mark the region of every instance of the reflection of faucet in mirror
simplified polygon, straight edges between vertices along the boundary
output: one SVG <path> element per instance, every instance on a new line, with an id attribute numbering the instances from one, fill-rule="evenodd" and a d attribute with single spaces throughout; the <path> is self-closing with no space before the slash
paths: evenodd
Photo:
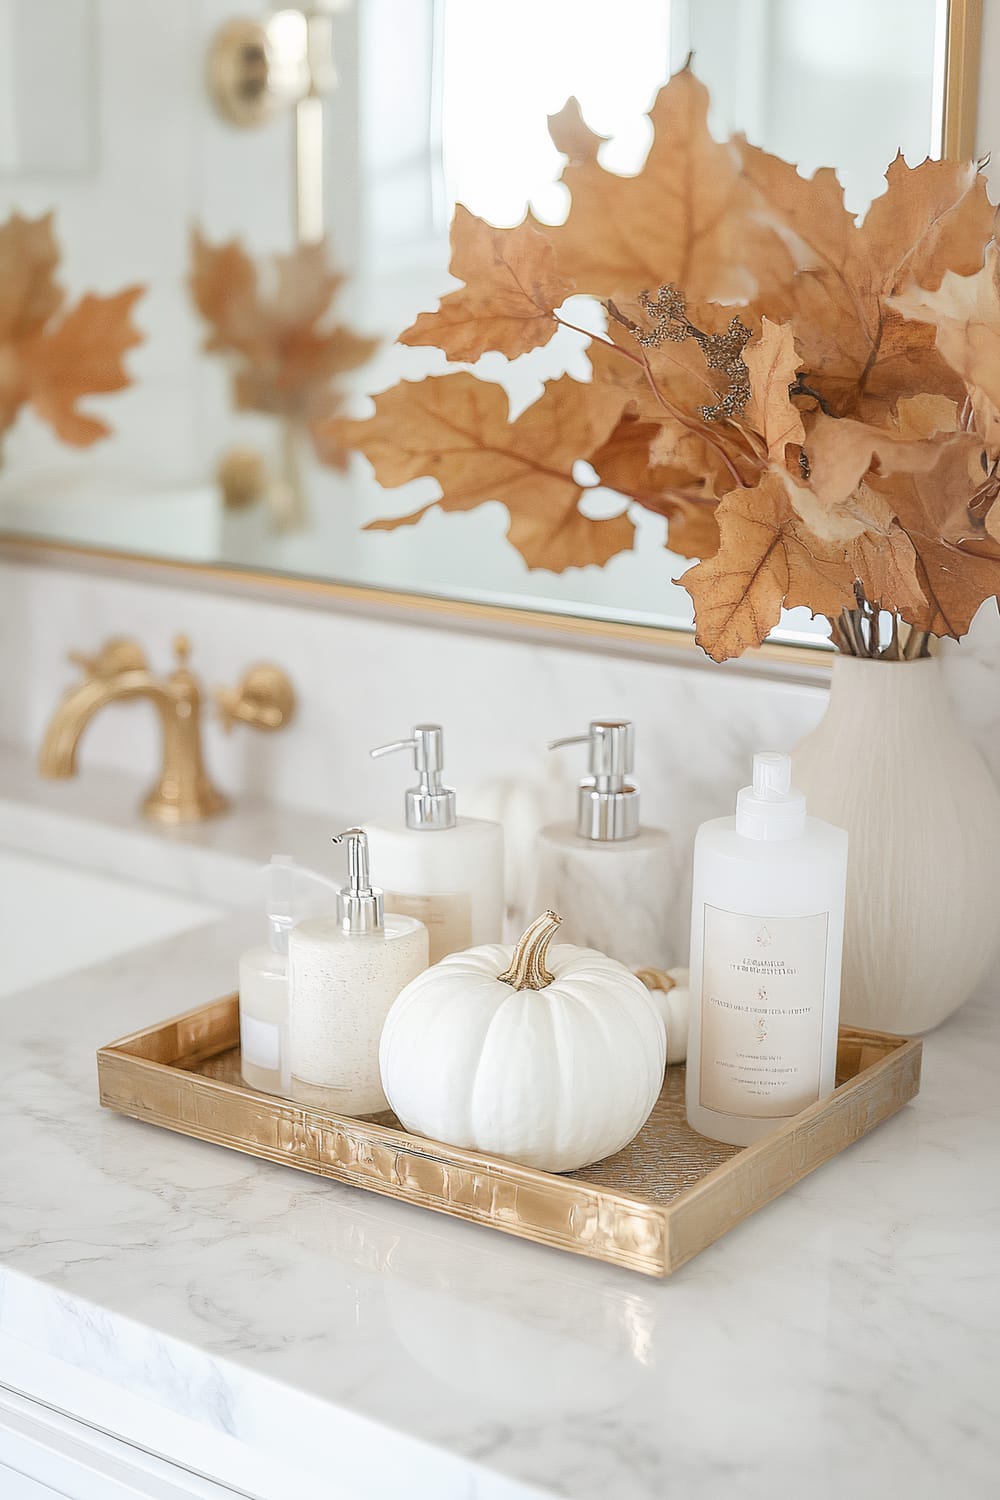
<path id="1" fill-rule="evenodd" d="M 197 679 L 187 666 L 191 643 L 181 634 L 174 643 L 179 664 L 169 676 L 160 679 L 150 671 L 143 652 L 136 642 L 121 638 L 109 640 L 93 658 L 70 652 L 70 659 L 85 670 L 83 680 L 67 691 L 50 721 L 40 755 L 40 770 L 46 777 L 61 778 L 75 775 L 77 747 L 82 733 L 95 714 L 107 704 L 145 697 L 155 704 L 163 730 L 163 762 L 158 782 L 142 803 L 145 815 L 160 822 L 177 823 L 204 819 L 225 810 L 228 801 L 213 785 L 204 769 L 201 740 L 201 690 Z M 262 664 L 248 670 L 237 689 L 219 689 L 215 695 L 226 730 L 238 721 L 265 730 L 277 730 L 290 720 L 294 707 L 294 693 L 288 678 L 278 667 Z"/>

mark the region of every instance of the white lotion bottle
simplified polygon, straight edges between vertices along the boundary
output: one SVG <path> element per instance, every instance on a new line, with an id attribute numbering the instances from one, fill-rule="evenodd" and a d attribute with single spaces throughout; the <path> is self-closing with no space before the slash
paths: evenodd
<path id="1" fill-rule="evenodd" d="M 589 746 L 589 775 L 579 783 L 576 821 L 545 826 L 538 835 L 535 886 L 531 910 L 557 910 L 563 918 L 560 940 L 599 950 L 629 967 L 668 968 L 675 960 L 669 951 L 664 917 L 674 884 L 671 840 L 663 830 L 640 826 L 640 787 L 630 778 L 634 767 L 634 726 L 629 720 L 593 720 L 587 733 L 550 742 L 549 750 L 580 742 Z"/>
<path id="2" fill-rule="evenodd" d="M 239 959 L 239 1006 L 242 1079 L 250 1088 L 287 1097 L 290 1083 L 288 1037 L 289 1008 L 288 993 L 288 957 L 290 932 L 302 913 L 305 886 L 330 892 L 331 906 L 337 887 L 334 881 L 296 865 L 291 855 L 274 855 L 264 870 L 266 915 L 269 927 L 268 943 L 246 950 Z"/>
<path id="3" fill-rule="evenodd" d="M 703 822 L 695 840 L 686 1089 L 687 1118 L 692 1128 L 709 1138 L 741 1146 L 749 1145 L 834 1090 L 835 1082 L 848 843 L 846 831 L 806 814 L 805 797 L 791 786 L 791 757 L 763 752 L 753 757 L 753 783 L 738 793 L 736 815 Z"/>
<path id="4" fill-rule="evenodd" d="M 370 883 L 368 839 L 363 829 L 352 829 L 334 839 L 348 843 L 348 884 L 338 892 L 336 918 L 303 921 L 293 928 L 289 943 L 289 1042 L 292 1099 L 349 1115 L 372 1114 L 388 1108 L 380 1079 L 379 1044 L 386 1015 L 400 991 L 428 965 L 428 931 L 417 918 L 385 911 L 383 892 Z"/>
<path id="5" fill-rule="evenodd" d="M 370 822 L 365 825 L 373 862 L 384 882 L 386 904 L 391 910 L 419 918 L 428 928 L 431 964 L 453 952 L 502 940 L 505 908 L 503 828 L 498 822 L 457 816 L 455 790 L 442 784 L 444 759 L 443 730 L 438 724 L 415 725 L 412 736 L 371 750 L 373 759 L 401 750 L 412 750 L 419 783 L 405 792 L 404 818 L 398 822 Z"/>

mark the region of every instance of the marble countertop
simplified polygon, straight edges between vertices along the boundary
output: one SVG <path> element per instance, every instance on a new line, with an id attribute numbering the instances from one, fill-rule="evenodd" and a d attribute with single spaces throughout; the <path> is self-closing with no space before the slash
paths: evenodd
<path id="1" fill-rule="evenodd" d="M 260 935 L 256 918 L 237 914 L 0 1003 L 0 1381 L 254 1496 L 277 1500 L 509 1500 L 555 1495 L 580 1500 L 840 1500 L 992 1499 L 1000 1487 L 1000 1108 L 1000 1023 L 995 996 L 983 995 L 926 1041 L 923 1090 L 914 1103 L 662 1283 L 457 1222 L 115 1116 L 99 1109 L 94 1051 L 101 1044 L 233 989 L 236 954 Z"/>

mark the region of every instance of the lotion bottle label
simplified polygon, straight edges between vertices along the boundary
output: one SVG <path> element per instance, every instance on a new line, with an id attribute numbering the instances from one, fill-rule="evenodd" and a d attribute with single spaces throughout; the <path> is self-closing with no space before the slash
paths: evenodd
<path id="1" fill-rule="evenodd" d="M 248 1015 L 244 1011 L 240 1019 L 240 1030 L 241 1050 L 243 1061 L 254 1067 L 274 1071 L 279 1070 L 281 1059 L 281 1028 L 279 1024 L 266 1022 Z"/>
<path id="2" fill-rule="evenodd" d="M 702 1107 L 721 1113 L 743 1117 L 782 1119 L 793 1115 L 820 1098 L 820 1069 L 829 914 L 762 917 L 737 914 L 706 904 L 704 908 L 699 1096 Z"/>

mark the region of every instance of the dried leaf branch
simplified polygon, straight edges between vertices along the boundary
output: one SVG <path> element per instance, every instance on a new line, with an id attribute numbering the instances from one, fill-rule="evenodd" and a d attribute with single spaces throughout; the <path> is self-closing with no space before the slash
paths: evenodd
<path id="1" fill-rule="evenodd" d="M 403 335 L 403 343 L 436 345 L 454 360 L 474 361 L 490 350 L 514 360 L 564 326 L 588 337 L 592 381 L 551 381 L 540 401 L 511 423 L 500 389 L 465 373 L 400 385 L 379 397 L 371 420 L 328 424 L 335 442 L 364 451 L 386 486 L 431 474 L 441 485 L 440 508 L 455 511 L 499 499 L 511 513 L 510 540 L 531 567 L 600 566 L 633 543 L 626 511 L 608 523 L 585 520 L 573 461 L 588 460 L 605 486 L 667 519 L 670 549 L 700 561 L 681 578 L 694 603 L 698 641 L 720 661 L 761 642 L 790 606 L 827 616 L 839 650 L 889 661 L 925 656 L 931 635 L 962 636 L 979 606 L 1000 590 L 1000 252 L 992 240 L 994 211 L 976 164 L 928 161 L 912 169 L 898 156 L 886 172 L 886 189 L 859 223 L 846 209 L 837 175 L 825 168 L 806 180 L 790 164 L 738 140 L 719 144 L 707 130 L 707 93 L 687 67 L 660 92 L 650 111 L 654 135 L 644 170 L 627 179 L 605 170 L 574 100 L 549 122 L 572 200 L 566 223 L 499 230 L 459 208 L 453 227 L 452 272 L 464 283 Z M 607 333 L 590 334 L 561 310 L 568 295 L 589 296 L 607 316 Z M 386 529 L 416 521 L 421 513 L 378 523 Z"/>

